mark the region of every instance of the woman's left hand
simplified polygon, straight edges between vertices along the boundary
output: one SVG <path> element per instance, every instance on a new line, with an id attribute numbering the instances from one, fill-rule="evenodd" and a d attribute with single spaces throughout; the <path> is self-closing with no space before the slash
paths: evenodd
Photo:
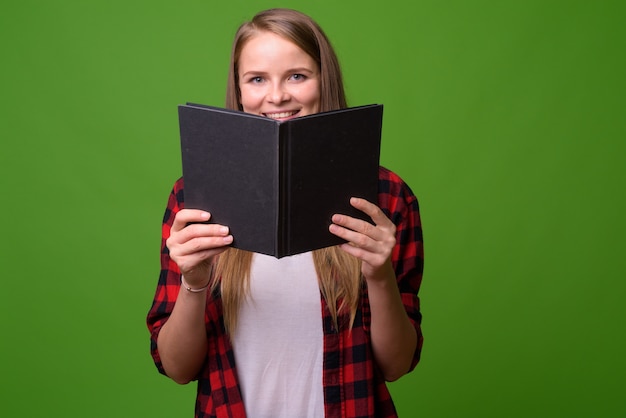
<path id="1" fill-rule="evenodd" d="M 362 272 L 366 281 L 371 315 L 370 331 L 372 348 L 376 361 L 386 380 L 393 381 L 408 372 L 417 346 L 417 332 L 408 317 L 400 294 L 390 256 L 396 244 L 396 227 L 377 205 L 360 198 L 351 198 L 350 202 L 352 206 L 369 216 L 374 224 L 348 216 L 336 214 L 332 218 L 332 223 L 329 228 L 332 233 L 348 241 L 340 247 L 362 261 Z"/>
<path id="2" fill-rule="evenodd" d="M 371 218 L 374 224 L 345 215 L 337 214 L 333 215 L 331 224 L 329 228 L 330 232 L 344 239 L 349 242 L 341 245 L 342 250 L 362 260 L 362 272 L 366 280 L 372 280 L 376 281 L 388 279 L 390 275 L 396 277 L 391 262 L 391 254 L 396 242 L 396 227 L 378 206 L 364 199 L 352 197 L 349 202 L 353 207 L 363 212 Z"/>

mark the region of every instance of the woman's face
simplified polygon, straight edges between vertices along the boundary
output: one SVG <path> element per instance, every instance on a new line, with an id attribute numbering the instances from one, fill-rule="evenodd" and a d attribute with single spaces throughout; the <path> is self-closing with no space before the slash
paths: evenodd
<path id="1" fill-rule="evenodd" d="M 278 120 L 286 120 L 319 112 L 320 104 L 320 91 L 319 70 L 314 60 L 295 44 L 271 32 L 262 32 L 250 39 L 244 46 L 240 54 L 238 68 L 239 84 L 241 95 L 241 103 L 244 111 Z"/>

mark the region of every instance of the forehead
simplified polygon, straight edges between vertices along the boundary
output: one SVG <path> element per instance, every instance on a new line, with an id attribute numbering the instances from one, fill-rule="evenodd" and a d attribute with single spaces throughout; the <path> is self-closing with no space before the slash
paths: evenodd
<path id="1" fill-rule="evenodd" d="M 255 65 L 277 63 L 281 63 L 285 64 L 290 63 L 301 65 L 315 65 L 314 61 L 308 54 L 292 41 L 272 32 L 263 31 L 253 35 L 246 41 L 241 50 L 239 60 L 239 66 Z"/>

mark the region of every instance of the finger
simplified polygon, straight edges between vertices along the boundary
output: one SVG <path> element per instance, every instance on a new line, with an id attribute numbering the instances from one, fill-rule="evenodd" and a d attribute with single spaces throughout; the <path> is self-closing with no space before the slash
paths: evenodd
<path id="1" fill-rule="evenodd" d="M 394 225 L 391 221 L 378 206 L 362 198 L 352 197 L 350 200 L 350 204 L 355 208 L 363 212 L 370 217 L 375 224 L 383 226 Z"/>
<path id="2" fill-rule="evenodd" d="M 185 242 L 185 243 L 177 246 L 175 250 L 175 255 L 185 257 L 183 256 L 195 255 L 230 245 L 233 241 L 232 235 L 228 235 L 224 236 L 211 236 L 197 237 Z"/>
<path id="3" fill-rule="evenodd" d="M 205 222 L 209 220 L 211 216 L 209 212 L 204 211 L 195 209 L 183 209 L 176 214 L 174 221 L 172 225 L 172 231 L 179 231 L 185 228 L 189 223 L 198 222 Z"/>
<path id="4" fill-rule="evenodd" d="M 350 242 L 339 245 L 341 246 L 339 247 L 344 251 L 359 259 L 365 263 L 371 264 L 377 259 L 381 258 L 378 254 L 370 251 L 365 248 L 360 247 Z"/>
<path id="5" fill-rule="evenodd" d="M 332 218 L 332 222 L 337 225 L 342 227 L 348 230 L 354 231 L 367 236 L 375 240 L 384 238 L 384 231 L 378 228 L 370 223 L 366 221 L 348 216 L 347 215 L 335 214 Z"/>
<path id="6" fill-rule="evenodd" d="M 389 257 L 389 252 L 374 252 L 367 249 L 356 246 L 354 243 L 349 242 L 339 246 L 345 252 L 359 259 L 363 262 L 362 269 L 370 268 L 377 269 L 384 264 Z"/>
<path id="7" fill-rule="evenodd" d="M 185 241 L 197 237 L 212 237 L 214 236 L 223 237 L 229 234 L 229 228 L 226 226 L 218 224 L 193 223 L 186 226 L 183 230 L 177 231 L 177 235 L 181 236 L 180 240 L 184 242 Z"/>
<path id="8" fill-rule="evenodd" d="M 229 233 L 228 227 L 212 224 L 193 224 L 188 226 L 181 231 L 174 231 L 167 240 L 166 245 L 169 249 L 172 257 L 182 256 L 183 257 L 197 252 L 229 245 L 233 242 L 233 237 Z"/>
<path id="9" fill-rule="evenodd" d="M 351 227 L 350 229 L 337 224 L 331 224 L 329 227 L 329 231 L 335 235 L 349 242 L 353 247 L 368 249 L 374 246 L 375 242 L 371 237 L 365 234 L 354 231 Z"/>
<path id="10" fill-rule="evenodd" d="M 395 225 L 392 224 L 386 228 L 371 225 L 367 222 L 343 215 L 333 215 L 333 223 L 329 227 L 329 231 L 335 235 L 347 241 L 353 247 L 359 248 L 371 253 L 380 254 L 387 256 L 396 244 L 395 231 Z M 359 256 L 353 253 L 354 256 Z"/>

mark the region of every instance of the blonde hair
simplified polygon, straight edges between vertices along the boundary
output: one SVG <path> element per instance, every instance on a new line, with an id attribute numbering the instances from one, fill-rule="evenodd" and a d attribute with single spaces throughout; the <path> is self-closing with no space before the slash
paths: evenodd
<path id="1" fill-rule="evenodd" d="M 238 76 L 238 63 L 241 52 L 246 43 L 259 32 L 272 32 L 294 43 L 314 59 L 320 69 L 320 111 L 329 111 L 347 107 L 341 71 L 337 57 L 328 39 L 320 27 L 308 16 L 294 10 L 286 9 L 271 9 L 259 13 L 250 21 L 241 25 L 236 33 L 232 49 L 226 96 L 226 107 L 235 110 L 242 110 Z M 349 328 L 353 324 L 359 304 L 360 291 L 362 283 L 360 261 L 337 247 L 327 247 L 312 252 L 320 290 L 336 327 L 340 326 L 338 318 L 345 313 L 349 313 Z M 240 304 L 249 291 L 250 271 L 253 253 L 232 248 L 219 255 L 211 287 L 213 292 L 220 288 L 226 330 L 231 334 L 236 327 Z"/>

